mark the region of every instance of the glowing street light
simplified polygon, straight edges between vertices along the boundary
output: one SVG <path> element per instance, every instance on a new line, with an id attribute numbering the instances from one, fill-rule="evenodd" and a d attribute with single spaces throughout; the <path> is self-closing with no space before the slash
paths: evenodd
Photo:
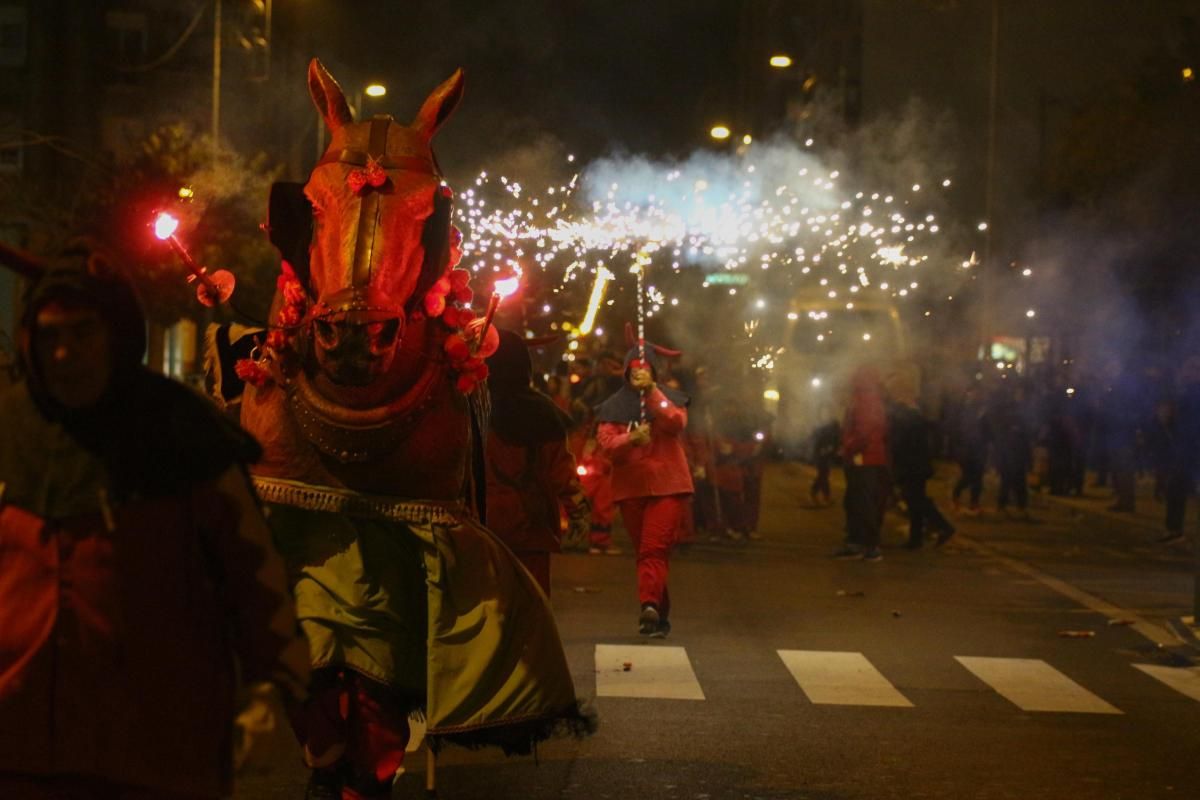
<path id="1" fill-rule="evenodd" d="M 792 58 L 785 54 L 775 54 L 770 57 L 769 62 L 771 67 L 779 69 L 785 69 L 791 66 L 793 62 Z"/>
<path id="2" fill-rule="evenodd" d="M 385 96 L 387 92 L 386 87 L 381 84 L 373 83 L 365 87 L 364 91 L 367 96 L 374 98 L 379 98 Z"/>
<path id="3" fill-rule="evenodd" d="M 714 140 L 723 141 L 729 138 L 731 134 L 730 129 L 725 125 L 719 124 L 713 126 L 710 130 L 709 134 Z"/>

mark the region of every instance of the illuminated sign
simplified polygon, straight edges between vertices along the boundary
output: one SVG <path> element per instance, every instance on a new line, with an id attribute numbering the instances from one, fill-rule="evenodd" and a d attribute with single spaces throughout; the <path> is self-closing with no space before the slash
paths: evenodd
<path id="1" fill-rule="evenodd" d="M 725 285 L 742 286 L 749 283 L 749 275 L 744 273 L 730 272 L 721 272 L 705 275 L 705 282 L 711 285 Z"/>

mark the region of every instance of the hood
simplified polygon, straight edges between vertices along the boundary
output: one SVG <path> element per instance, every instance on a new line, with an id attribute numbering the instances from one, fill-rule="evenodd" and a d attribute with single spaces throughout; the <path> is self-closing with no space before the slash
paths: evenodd
<path id="1" fill-rule="evenodd" d="M 98 275 L 87 272 L 82 263 L 77 266 L 60 266 L 46 272 L 31 285 L 24 298 L 24 307 L 19 326 L 20 362 L 31 392 L 40 409 L 50 417 L 61 417 L 64 413 L 46 394 L 42 372 L 32 346 L 39 311 L 55 300 L 71 307 L 95 310 L 107 325 L 111 335 L 113 373 L 109 391 L 110 397 L 140 369 L 146 346 L 146 322 L 144 314 L 131 286 L 116 275 Z M 88 256 L 81 256 L 88 260 L 96 263 Z"/>

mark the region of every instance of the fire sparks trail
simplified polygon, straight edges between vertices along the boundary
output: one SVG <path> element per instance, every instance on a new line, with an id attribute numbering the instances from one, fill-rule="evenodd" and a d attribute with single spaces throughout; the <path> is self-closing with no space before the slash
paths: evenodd
<path id="1" fill-rule="evenodd" d="M 940 227 L 936 214 L 928 212 L 939 194 L 915 183 L 903 193 L 854 191 L 842 187 L 839 172 L 824 169 L 810 153 L 799 159 L 765 146 L 760 157 L 754 149 L 735 159 L 710 159 L 705 167 L 658 168 L 644 163 L 619 171 L 629 181 L 608 180 L 605 169 L 590 169 L 536 195 L 508 177 L 491 178 L 485 171 L 460 198 L 457 221 L 466 234 L 463 265 L 479 273 L 533 266 L 547 276 L 562 301 L 582 275 L 592 275 L 592 288 L 579 334 L 587 335 L 594 327 L 606 284 L 616 278 L 612 266 L 644 256 L 665 279 L 695 273 L 694 282 L 706 289 L 736 294 L 738 285 L 762 284 L 774 292 L 805 292 L 833 310 L 851 309 L 869 297 L 896 303 L 917 293 L 928 270 L 958 270 L 958 260 L 930 259 Z M 680 301 L 649 284 L 645 296 L 647 317 Z M 542 310 L 561 318 L 578 314 L 580 308 L 552 308 L 548 302 Z M 787 312 L 786 303 L 778 303 L 777 312 Z"/>

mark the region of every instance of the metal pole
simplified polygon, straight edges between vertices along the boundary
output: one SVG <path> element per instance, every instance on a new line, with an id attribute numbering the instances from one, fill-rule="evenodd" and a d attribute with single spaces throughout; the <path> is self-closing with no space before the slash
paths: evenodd
<path id="1" fill-rule="evenodd" d="M 990 361 L 991 355 L 990 351 L 991 339 L 994 333 L 992 284 L 996 272 L 992 263 L 993 218 L 994 206 L 997 118 L 998 56 L 1000 15 L 999 0 L 991 0 L 991 16 L 987 145 L 985 169 L 985 195 L 984 219 L 986 223 L 982 264 L 980 277 L 983 298 L 981 318 L 981 329 L 984 351 L 984 359 Z"/>
<path id="2" fill-rule="evenodd" d="M 1194 630 L 1200 631 L 1200 521 L 1199 519 L 1194 530 L 1192 547 L 1194 556 L 1194 586 L 1193 601 L 1192 626 Z"/>
<path id="3" fill-rule="evenodd" d="M 219 152 L 220 116 L 221 57 L 222 51 L 222 0 L 215 0 L 214 7 L 213 65 L 212 76 L 212 110 L 211 129 L 213 156 L 215 162 Z"/>

